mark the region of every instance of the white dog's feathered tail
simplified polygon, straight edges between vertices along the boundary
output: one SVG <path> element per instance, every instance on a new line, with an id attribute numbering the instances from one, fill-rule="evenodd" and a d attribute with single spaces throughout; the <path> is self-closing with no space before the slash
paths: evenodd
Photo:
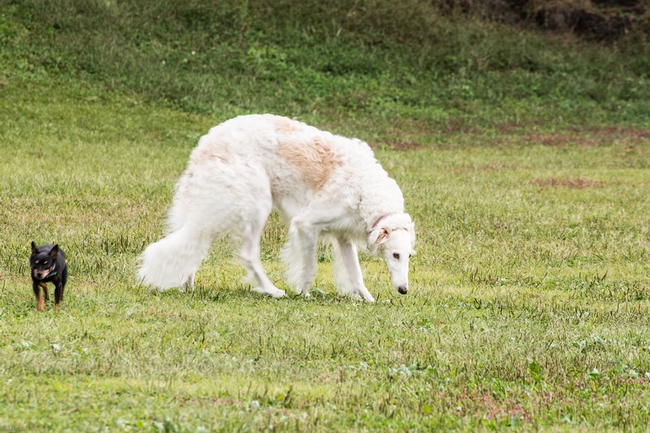
<path id="1" fill-rule="evenodd" d="M 148 246 L 140 257 L 141 265 L 138 271 L 138 280 L 146 285 L 157 288 L 162 291 L 172 288 L 187 285 L 192 286 L 194 276 L 204 258 L 208 253 L 212 240 L 204 234 L 197 232 L 186 225 L 180 229 L 171 233 L 163 239 Z"/>

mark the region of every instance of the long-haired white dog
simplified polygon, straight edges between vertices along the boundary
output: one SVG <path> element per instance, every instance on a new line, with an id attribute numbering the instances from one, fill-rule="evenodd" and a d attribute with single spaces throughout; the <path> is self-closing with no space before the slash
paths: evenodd
<path id="1" fill-rule="evenodd" d="M 388 266 L 395 289 L 403 295 L 408 291 L 408 265 L 415 241 L 414 224 L 404 210 L 404 201 L 400 189 L 379 164 L 366 143 L 332 134 L 284 117 L 269 115 L 248 115 L 234 118 L 215 127 L 202 137 L 190 157 L 188 167 L 178 182 L 173 204 L 168 217 L 168 233 L 165 238 L 148 246 L 142 255 L 137 278 L 145 284 L 162 290 L 186 285 L 192 288 L 195 274 L 214 240 L 228 234 L 241 242 L 241 261 L 260 285 L 253 290 L 278 299 L 286 294 L 271 282 L 262 268 L 259 242 L 266 221 L 275 205 L 289 226 L 289 239 L 282 254 L 288 269 L 288 280 L 298 293 L 309 295 L 309 289 L 315 277 L 317 240 L 320 234 L 328 234 L 332 239 L 337 286 L 341 292 L 372 302 L 374 298 L 365 287 L 357 255 L 357 245 L 365 245 L 372 254 L 381 253 Z"/>

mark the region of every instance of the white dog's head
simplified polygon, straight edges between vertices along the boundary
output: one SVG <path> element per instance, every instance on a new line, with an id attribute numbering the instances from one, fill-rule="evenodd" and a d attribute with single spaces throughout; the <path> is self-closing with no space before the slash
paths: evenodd
<path id="1" fill-rule="evenodd" d="M 390 272 L 393 286 L 399 293 L 406 294 L 408 290 L 408 282 L 409 260 L 411 256 L 415 253 L 414 249 L 415 239 L 414 224 L 408 214 L 404 213 L 386 214 L 378 220 L 367 237 L 367 243 L 368 249 L 372 255 L 380 252 L 386 263 Z"/>

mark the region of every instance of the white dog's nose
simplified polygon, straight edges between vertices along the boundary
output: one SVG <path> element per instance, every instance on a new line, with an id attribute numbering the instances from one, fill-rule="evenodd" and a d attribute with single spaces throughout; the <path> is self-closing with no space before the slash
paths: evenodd
<path id="1" fill-rule="evenodd" d="M 400 294 L 406 294 L 408 291 L 408 287 L 406 285 L 402 285 L 397 288 L 399 289 L 397 289 Z"/>

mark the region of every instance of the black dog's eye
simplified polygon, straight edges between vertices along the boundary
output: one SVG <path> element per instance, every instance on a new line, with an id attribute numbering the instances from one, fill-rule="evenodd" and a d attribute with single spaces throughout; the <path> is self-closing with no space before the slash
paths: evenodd
<path id="1" fill-rule="evenodd" d="M 393 257 L 398 260 L 400 259 L 400 254 L 398 253 L 393 253 Z"/>

